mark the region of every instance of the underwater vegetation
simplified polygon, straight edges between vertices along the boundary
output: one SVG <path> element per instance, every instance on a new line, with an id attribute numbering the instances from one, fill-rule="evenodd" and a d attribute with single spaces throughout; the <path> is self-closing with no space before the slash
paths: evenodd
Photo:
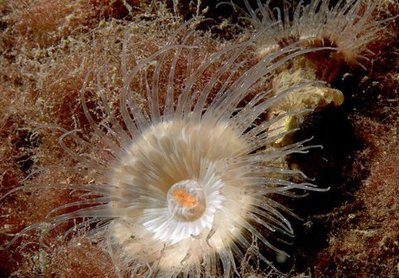
<path id="1" fill-rule="evenodd" d="M 0 257 L 10 264 L 1 265 L 0 273 L 12 277 L 29 277 L 33 275 L 48 277 L 225 277 L 254 275 L 269 276 L 289 275 L 294 263 L 287 249 L 296 234 L 290 221 L 297 215 L 288 205 L 290 199 L 304 199 L 318 191 L 326 195 L 327 186 L 315 186 L 318 177 L 308 177 L 286 159 L 295 154 L 306 156 L 308 152 L 322 147 L 309 136 L 299 141 L 296 135 L 310 116 L 327 108 L 342 106 L 345 94 L 332 83 L 343 76 L 345 66 L 365 66 L 375 54 L 369 45 L 389 34 L 385 29 L 389 21 L 375 19 L 378 5 L 369 1 L 320 1 L 300 2 L 290 7 L 288 0 L 278 9 L 272 1 L 252 3 L 244 1 L 245 20 L 248 25 L 244 35 L 233 40 L 223 40 L 195 29 L 203 17 L 181 22 L 169 13 L 168 7 L 158 3 L 157 9 L 140 1 L 77 1 L 65 6 L 63 1 L 37 1 L 34 8 L 23 2 L 20 7 L 1 3 L 4 33 L 0 45 L 7 50 L 1 58 L 8 71 L 1 71 L 2 84 L 0 89 L 11 102 L 3 101 L 2 158 Z M 51 8 L 57 16 L 44 17 Z M 82 10 L 88 8 L 93 12 L 83 16 Z M 28 15 L 25 21 L 15 20 Z"/>

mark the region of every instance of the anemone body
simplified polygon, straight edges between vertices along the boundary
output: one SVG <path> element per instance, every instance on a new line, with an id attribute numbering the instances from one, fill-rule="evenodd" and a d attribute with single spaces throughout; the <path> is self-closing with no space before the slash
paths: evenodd
<path id="1" fill-rule="evenodd" d="M 293 90 L 287 87 L 272 96 L 266 86 L 271 73 L 287 61 L 309 51 L 294 47 L 288 47 L 266 56 L 254 63 L 249 63 L 248 54 L 252 52 L 257 35 L 245 42 L 228 46 L 207 56 L 201 61 L 195 60 L 201 48 L 189 32 L 181 39 L 175 34 L 168 44 L 152 55 L 130 66 L 129 51 L 129 38 L 125 38 L 121 59 L 121 71 L 123 86 L 120 91 L 118 109 L 113 109 L 99 82 L 96 93 L 98 100 L 96 107 L 86 100 L 93 74 L 88 74 L 80 94 L 82 108 L 89 126 L 91 138 L 79 136 L 77 130 L 65 131 L 59 140 L 61 147 L 77 161 L 74 172 L 86 172 L 96 177 L 89 185 L 45 185 L 49 187 L 62 187 L 81 192 L 81 199 L 57 208 L 50 213 L 49 222 L 54 226 L 72 220 L 81 221 L 67 233 L 76 231 L 87 234 L 107 250 L 121 276 L 139 277 L 214 276 L 222 275 L 226 277 L 242 272 L 239 266 L 249 251 L 271 268 L 277 270 L 270 261 L 259 249 L 268 249 L 283 256 L 289 256 L 273 245 L 266 232 L 292 236 L 294 231 L 282 212 L 290 211 L 269 197 L 275 194 L 288 195 L 297 190 L 317 190 L 311 183 L 292 183 L 289 178 L 302 174 L 297 171 L 275 167 L 277 161 L 292 153 L 305 152 L 309 149 L 300 142 L 278 149 L 270 148 L 270 144 L 286 134 L 270 127 L 284 116 L 265 122 L 268 108 Z M 41 227 L 39 223 L 26 228 L 18 236 Z"/>

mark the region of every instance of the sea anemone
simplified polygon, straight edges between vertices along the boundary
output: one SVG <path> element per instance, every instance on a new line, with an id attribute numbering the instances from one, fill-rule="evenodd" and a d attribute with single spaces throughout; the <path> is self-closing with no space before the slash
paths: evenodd
<path id="1" fill-rule="evenodd" d="M 282 1 L 283 9 L 272 7 L 270 0 L 263 4 L 257 0 L 258 9 L 254 10 L 250 5 L 248 0 L 244 1 L 250 15 L 249 19 L 257 30 L 265 29 L 265 32 L 259 41 L 259 53 L 267 53 L 273 49 L 279 48 L 294 42 L 300 41 L 303 46 L 333 46 L 337 48 L 336 55 L 344 62 L 350 64 L 360 64 L 370 54 L 369 45 L 379 38 L 384 30 L 384 24 L 391 19 L 380 21 L 376 20 L 374 12 L 378 6 L 379 1 L 361 0 L 340 0 L 333 6 L 330 0 L 313 0 L 307 3 L 300 1 L 297 5 L 291 4 L 286 0 Z"/>
<path id="2" fill-rule="evenodd" d="M 63 223 L 73 220 L 77 221 L 65 234 L 77 233 L 84 234 L 98 243 L 108 252 L 121 276 L 162 277 L 217 275 L 228 277 L 243 270 L 239 266 L 250 253 L 275 271 L 279 271 L 261 250 L 269 250 L 284 258 L 289 255 L 272 243 L 273 238 L 266 235 L 275 233 L 284 237 L 293 235 L 293 229 L 284 214 L 291 214 L 290 210 L 278 202 L 276 196 L 293 196 L 296 191 L 321 190 L 306 181 L 297 183 L 290 179 L 304 176 L 301 172 L 275 166 L 288 154 L 308 152 L 307 141 L 294 143 L 278 149 L 270 147 L 271 143 L 286 135 L 286 131 L 272 130 L 271 125 L 286 115 L 281 115 L 269 121 L 265 120 L 268 108 L 287 94 L 309 84 L 297 84 L 292 88 L 287 88 L 271 95 L 267 88 L 270 75 L 276 68 L 293 58 L 313 50 L 290 45 L 255 62 L 248 58 L 260 33 L 247 41 L 224 47 L 199 62 L 197 53 L 201 48 L 190 32 L 181 37 L 182 26 L 172 37 L 171 42 L 152 55 L 131 65 L 129 37 L 125 38 L 121 55 L 121 72 L 123 83 L 118 104 L 112 103 L 104 92 L 101 80 L 108 68 L 94 69 L 88 73 L 80 92 L 80 102 L 87 125 L 79 129 L 69 131 L 58 127 L 49 127 L 63 132 L 59 139 L 60 147 L 77 161 L 71 172 L 94 177 L 88 184 L 54 184 L 20 187 L 3 196 L 1 200 L 18 190 L 32 190 L 43 187 L 69 189 L 78 195 L 79 200 L 60 206 L 49 213 L 48 221 L 28 226 L 15 237 L 12 244 L 32 230 L 38 229 L 46 233 Z M 41 133 L 47 127 L 40 127 Z"/>
<path id="3" fill-rule="evenodd" d="M 249 21 L 256 32 L 262 32 L 257 41 L 257 54 L 260 58 L 274 52 L 291 44 L 296 43 L 304 48 L 309 48 L 325 46 L 331 48 L 324 51 L 313 52 L 296 58 L 286 64 L 275 72 L 273 79 L 273 89 L 276 93 L 306 80 L 323 81 L 301 87 L 278 102 L 270 109 L 272 116 L 279 116 L 288 112 L 297 112 L 309 108 L 309 113 L 302 114 L 302 118 L 292 114 L 275 123 L 272 127 L 288 131 L 299 127 L 304 123 L 304 119 L 314 111 L 321 111 L 329 107 L 340 107 L 344 101 L 344 94 L 339 90 L 331 87 L 331 83 L 344 74 L 342 70 L 347 66 L 359 65 L 365 69 L 364 62 L 369 60 L 372 54 L 369 46 L 382 38 L 387 33 L 384 29 L 386 22 L 392 19 L 380 20 L 375 19 L 375 13 L 379 1 L 357 0 L 340 0 L 333 4 L 328 0 L 299 1 L 296 5 L 291 1 L 283 0 L 278 7 L 276 2 L 270 0 L 263 3 L 257 0 L 257 8 L 253 8 L 248 0 L 244 0 L 247 11 L 245 19 Z M 292 143 L 292 133 L 274 142 L 279 146 Z"/>

